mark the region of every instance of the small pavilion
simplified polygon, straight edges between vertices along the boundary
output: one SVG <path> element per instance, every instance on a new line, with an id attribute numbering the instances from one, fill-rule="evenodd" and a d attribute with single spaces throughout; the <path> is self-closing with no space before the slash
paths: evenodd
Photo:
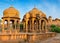
<path id="1" fill-rule="evenodd" d="M 3 23 L 2 21 L 3 24 L 2 31 L 7 30 L 12 30 L 10 29 L 19 30 L 18 28 L 21 26 L 19 26 L 20 22 L 19 11 L 15 9 L 15 8 L 11 6 L 11 7 L 8 8 L 4 10 L 2 20 L 3 18 Z"/>

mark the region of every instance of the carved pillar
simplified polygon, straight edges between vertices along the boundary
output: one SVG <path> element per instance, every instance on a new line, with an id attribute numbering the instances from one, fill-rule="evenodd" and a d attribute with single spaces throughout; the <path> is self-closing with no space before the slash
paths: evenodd
<path id="1" fill-rule="evenodd" d="M 2 32 L 4 32 L 4 22 L 5 20 L 3 18 L 2 25 Z"/>
<path id="2" fill-rule="evenodd" d="M 28 20 L 26 20 L 26 32 L 28 32 Z"/>
<path id="3" fill-rule="evenodd" d="M 31 31 L 31 19 L 30 21 L 30 33 Z"/>
<path id="4" fill-rule="evenodd" d="M 37 20 L 37 31 L 39 31 L 39 22 Z"/>
<path id="5" fill-rule="evenodd" d="M 18 30 L 20 33 L 20 20 L 18 20 Z M 16 21 L 17 23 L 17 20 Z"/>
<path id="6" fill-rule="evenodd" d="M 42 32 L 44 32 L 44 22 L 46 21 L 43 21 L 42 24 Z"/>
<path id="7" fill-rule="evenodd" d="M 40 27 L 39 29 L 40 25 L 39 20 L 38 22 L 38 32 L 40 31 Z"/>
<path id="8" fill-rule="evenodd" d="M 32 30 L 34 33 L 34 18 L 32 18 Z"/>
<path id="9" fill-rule="evenodd" d="M 36 19 L 36 33 L 38 29 L 38 23 Z"/>
<path id="10" fill-rule="evenodd" d="M 45 28 L 45 32 L 48 32 L 47 25 L 47 24 L 46 22 Z"/>
<path id="11" fill-rule="evenodd" d="M 17 20 L 14 20 L 15 29 L 16 31 L 16 28 Z"/>
<path id="12" fill-rule="evenodd" d="M 36 32 L 38 32 L 38 21 L 36 19 Z"/>
<path id="13" fill-rule="evenodd" d="M 23 29 L 25 29 L 25 22 L 23 22 Z"/>
<path id="14" fill-rule="evenodd" d="M 26 20 L 25 22 L 25 29 L 24 29 L 26 33 Z"/>
<path id="15" fill-rule="evenodd" d="M 43 27 L 42 25 L 43 29 L 43 32 L 45 32 L 45 20 L 43 23 Z"/>
<path id="16" fill-rule="evenodd" d="M 39 20 L 39 27 L 41 33 L 41 20 Z"/>
<path id="17" fill-rule="evenodd" d="M 10 19 L 8 19 L 8 29 L 10 29 Z"/>

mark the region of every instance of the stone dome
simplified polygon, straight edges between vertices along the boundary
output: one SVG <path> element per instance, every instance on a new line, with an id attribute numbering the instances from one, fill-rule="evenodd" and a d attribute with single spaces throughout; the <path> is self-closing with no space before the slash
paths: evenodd
<path id="1" fill-rule="evenodd" d="M 9 8 L 4 10 L 3 15 L 5 17 L 18 17 L 19 19 L 19 14 L 18 10 L 17 10 L 13 7 L 9 7 Z"/>
<path id="2" fill-rule="evenodd" d="M 34 8 L 29 12 L 32 17 L 36 17 L 36 15 L 38 15 L 42 17 L 46 17 L 46 15 L 41 11 L 36 8 Z"/>
<path id="3" fill-rule="evenodd" d="M 29 13 L 25 13 L 27 14 L 25 15 L 27 19 L 31 17 L 30 16 Z"/>

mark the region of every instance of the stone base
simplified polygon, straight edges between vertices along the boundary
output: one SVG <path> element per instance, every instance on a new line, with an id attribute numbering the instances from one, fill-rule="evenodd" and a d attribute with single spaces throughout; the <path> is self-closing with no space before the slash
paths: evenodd
<path id="1" fill-rule="evenodd" d="M 0 41 L 5 41 L 12 40 L 16 40 L 20 39 L 21 40 L 29 41 L 42 40 L 47 39 L 47 38 L 56 36 L 56 33 L 52 32 L 48 32 L 46 33 L 0 33 Z"/>

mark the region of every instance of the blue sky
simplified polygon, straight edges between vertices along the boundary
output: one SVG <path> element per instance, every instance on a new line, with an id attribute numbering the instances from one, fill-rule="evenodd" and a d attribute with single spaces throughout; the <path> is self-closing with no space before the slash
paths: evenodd
<path id="1" fill-rule="evenodd" d="M 45 13 L 47 17 L 50 16 L 52 16 L 52 18 L 60 18 L 60 0 L 0 0 L 0 19 L 3 15 L 3 11 L 7 8 L 9 8 L 12 4 L 14 8 L 15 7 L 20 13 L 20 18 L 22 19 L 25 14 L 34 8 L 34 6 L 38 9 Z"/>

